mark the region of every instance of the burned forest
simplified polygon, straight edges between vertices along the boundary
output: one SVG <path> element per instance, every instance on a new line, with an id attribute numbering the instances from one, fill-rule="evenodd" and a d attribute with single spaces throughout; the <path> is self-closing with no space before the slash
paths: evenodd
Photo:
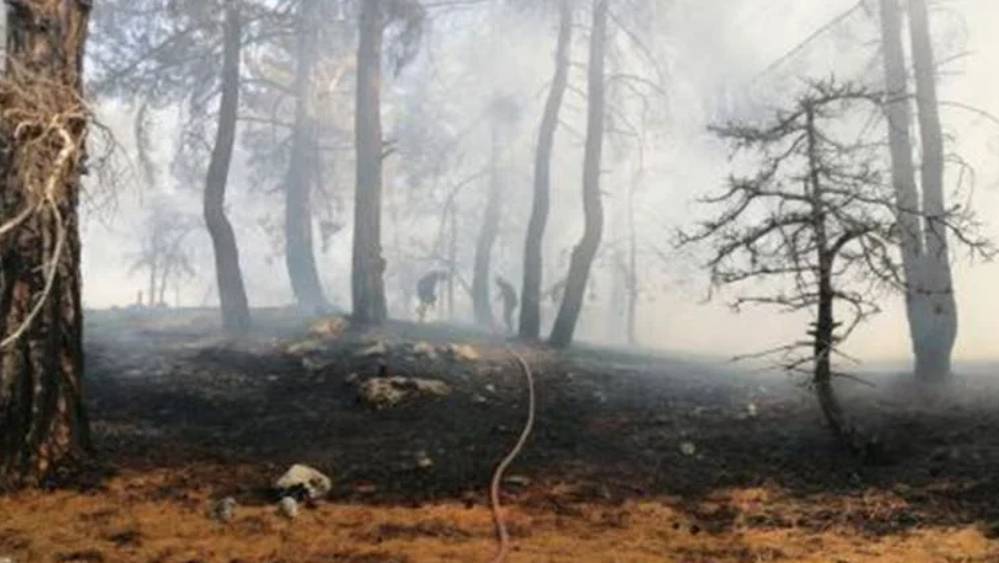
<path id="1" fill-rule="evenodd" d="M 999 264 L 999 37 L 999 1 L 975 0 L 4 0 L 0 31 L 0 563 L 471 562 L 999 562 Z"/>

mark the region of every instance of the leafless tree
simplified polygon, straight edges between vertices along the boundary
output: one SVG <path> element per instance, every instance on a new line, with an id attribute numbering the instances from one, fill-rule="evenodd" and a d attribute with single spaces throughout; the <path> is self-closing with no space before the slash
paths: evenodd
<path id="1" fill-rule="evenodd" d="M 133 255 L 130 268 L 131 272 L 146 271 L 148 275 L 147 305 L 151 307 L 166 305 L 166 289 L 172 283 L 179 284 L 183 278 L 195 276 L 189 248 L 185 244 L 189 235 L 195 230 L 195 222 L 162 204 L 152 206 L 144 221 L 139 251 Z"/>
<path id="2" fill-rule="evenodd" d="M 754 304 L 775 306 L 786 311 L 807 311 L 813 317 L 809 338 L 787 344 L 767 353 L 780 353 L 784 369 L 809 372 L 821 409 L 833 433 L 858 454 L 869 445 L 846 416 L 833 391 L 833 377 L 846 374 L 834 368 L 833 358 L 856 327 L 878 311 L 877 296 L 885 289 L 906 290 L 904 268 L 897 255 L 904 233 L 902 218 L 925 218 L 920 210 L 901 207 L 882 170 L 881 139 L 864 139 L 849 119 L 858 106 L 883 104 L 884 96 L 850 85 L 828 82 L 816 83 L 795 101 L 793 106 L 762 125 L 730 124 L 713 130 L 733 146 L 734 157 L 748 157 L 756 170 L 751 175 L 731 177 L 724 192 L 705 201 L 723 207 L 720 213 L 693 233 L 682 235 L 681 243 L 709 241 L 714 249 L 708 265 L 714 284 L 728 286 L 751 282 L 764 293 L 743 295 L 735 300 L 734 307 Z M 934 220 L 974 252 L 992 252 L 988 242 L 975 236 L 977 224 L 969 211 L 955 206 Z"/>
<path id="3" fill-rule="evenodd" d="M 594 0 L 593 11 L 593 23 L 590 38 L 587 99 L 588 107 L 588 120 L 584 160 L 583 193 L 585 220 L 584 235 L 573 251 L 563 299 L 550 336 L 550 343 L 557 347 L 565 347 L 571 344 L 581 311 L 592 264 L 600 245 L 604 223 L 602 197 L 600 189 L 601 166 L 605 126 L 605 62 L 609 0 Z"/>
<path id="4" fill-rule="evenodd" d="M 540 337 L 541 321 L 541 291 L 543 280 L 543 244 L 550 208 L 551 174 L 552 153 L 563 100 L 568 86 L 573 32 L 573 0 L 559 0 L 559 29 L 556 47 L 554 76 L 545 106 L 538 137 L 534 168 L 534 181 L 533 202 L 525 244 L 523 278 L 519 324 L 519 334 L 521 338 L 536 340 Z"/>

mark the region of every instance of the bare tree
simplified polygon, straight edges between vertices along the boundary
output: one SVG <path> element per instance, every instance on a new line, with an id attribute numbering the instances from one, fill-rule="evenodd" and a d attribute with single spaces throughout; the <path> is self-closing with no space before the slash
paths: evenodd
<path id="1" fill-rule="evenodd" d="M 0 487 L 37 484 L 59 468 L 86 454 L 91 443 L 82 395 L 83 350 L 78 209 L 81 174 L 84 168 L 85 143 L 90 115 L 82 99 L 82 65 L 90 12 L 89 0 L 26 0 L 7 4 L 6 74 L 0 84 L 0 169 L 2 173 L 0 245 L 0 387 Z"/>
<path id="2" fill-rule="evenodd" d="M 781 353 L 783 368 L 810 373 L 821 410 L 834 434 L 857 453 L 864 453 L 868 445 L 847 418 L 833 391 L 833 377 L 845 374 L 833 368 L 833 357 L 856 327 L 878 311 L 877 296 L 885 289 L 905 290 L 904 269 L 896 254 L 904 234 L 900 217 L 921 216 L 918 211 L 899 207 L 893 189 L 882 180 L 880 139 L 863 139 L 849 118 L 858 105 L 883 104 L 883 97 L 854 86 L 819 82 L 797 99 L 792 107 L 763 124 L 731 124 L 714 130 L 732 145 L 735 157 L 748 155 L 756 173 L 731 178 L 724 193 L 705 201 L 723 208 L 715 218 L 703 223 L 695 233 L 681 236 L 682 243 L 710 241 L 714 248 L 708 264 L 714 285 L 736 285 L 750 282 L 762 293 L 739 296 L 733 306 L 757 304 L 775 306 L 783 310 L 808 312 L 813 318 L 809 339 L 793 342 L 767 353 Z M 988 242 L 973 237 L 976 224 L 969 211 L 956 208 L 937 218 L 941 225 L 975 251 L 990 252 Z"/>
<path id="3" fill-rule="evenodd" d="M 500 222 L 503 206 L 504 185 L 503 162 L 505 148 L 509 142 L 509 135 L 504 132 L 516 121 L 518 113 L 517 105 L 511 98 L 499 96 L 495 98 L 489 111 L 491 118 L 491 142 L 487 197 L 476 247 L 472 284 L 473 311 L 476 323 L 482 326 L 491 327 L 495 324 L 490 294 L 492 265 L 492 252 L 499 234 Z"/>
<path id="4" fill-rule="evenodd" d="M 144 269 L 148 275 L 148 296 L 147 305 L 151 307 L 166 305 L 166 289 L 172 283 L 179 284 L 183 278 L 195 276 L 189 249 L 185 245 L 186 240 L 195 227 L 194 221 L 178 212 L 170 210 L 166 205 L 154 205 L 144 219 L 143 234 L 138 252 L 133 255 L 130 269 L 133 273 Z"/>
<path id="5" fill-rule="evenodd" d="M 285 258 L 293 291 L 300 308 L 312 313 L 319 312 L 327 308 L 320 281 L 314 254 L 311 197 L 318 173 L 318 126 L 315 106 L 315 72 L 318 44 L 318 4 L 316 0 L 304 0 L 299 4 L 296 22 L 296 70 L 294 83 L 295 103 L 295 121 L 292 135 L 291 152 L 286 180 L 285 237 Z"/>
<path id="6" fill-rule="evenodd" d="M 902 12 L 898 0 L 881 0 L 881 26 L 886 86 L 889 96 L 886 105 L 895 191 L 898 204 L 902 209 L 920 209 L 923 213 L 900 218 L 902 254 L 908 290 L 906 296 L 910 335 L 916 360 L 915 371 L 917 379 L 924 381 L 941 381 L 951 374 L 951 355 L 957 334 L 957 316 L 946 231 L 936 219 L 946 213 L 943 185 L 944 163 L 943 145 L 934 73 L 934 60 L 925 1 L 913 0 L 909 2 L 911 44 L 916 74 L 916 95 L 923 156 L 921 182 L 917 183 L 913 153 L 914 145 L 910 131 L 913 119 L 903 36 Z"/>
<path id="7" fill-rule="evenodd" d="M 541 123 L 534 166 L 534 180 L 533 203 L 525 242 L 523 280 L 519 326 L 519 334 L 521 338 L 536 340 L 540 337 L 541 288 L 543 281 L 543 244 L 550 208 L 551 174 L 552 155 L 559 116 L 568 82 L 573 31 L 573 0 L 561 0 L 559 4 L 559 30 L 555 58 L 555 73 L 546 103 Z"/>
<path id="8" fill-rule="evenodd" d="M 246 333 L 251 323 L 249 308 L 239 261 L 239 254 L 233 230 L 225 212 L 225 195 L 235 138 L 239 103 L 240 77 L 240 59 L 242 39 L 239 0 L 226 0 L 224 12 L 224 37 L 222 93 L 215 141 L 205 183 L 204 206 L 204 217 L 214 248 L 217 284 L 221 307 L 223 327 L 230 335 L 239 336 Z"/>
<path id="9" fill-rule="evenodd" d="M 550 343 L 557 347 L 565 347 L 571 344 L 582 307 L 591 268 L 602 238 L 604 218 L 600 185 L 601 165 L 605 124 L 605 91 L 604 76 L 609 0 L 594 0 L 588 72 L 588 120 L 584 159 L 583 192 L 585 218 L 584 235 L 573 251 L 563 299 L 550 338 Z"/>

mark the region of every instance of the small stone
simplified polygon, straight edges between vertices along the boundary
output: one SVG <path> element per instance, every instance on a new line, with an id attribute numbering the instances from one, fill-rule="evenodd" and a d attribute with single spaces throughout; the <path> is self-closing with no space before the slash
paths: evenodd
<path id="1" fill-rule="evenodd" d="M 326 345 L 322 341 L 311 338 L 309 339 L 292 344 L 285 349 L 287 353 L 294 356 L 304 356 L 310 354 L 319 352 L 325 349 Z"/>
<path id="2" fill-rule="evenodd" d="M 747 406 L 747 413 L 749 417 L 754 418 L 758 415 L 758 409 L 756 405 L 756 404 L 751 402 Z"/>
<path id="3" fill-rule="evenodd" d="M 327 496 L 332 488 L 332 483 L 329 477 L 315 469 L 305 465 L 295 464 L 287 472 L 274 483 L 274 488 L 285 496 L 298 496 L 310 500 L 316 500 Z"/>
<path id="4" fill-rule="evenodd" d="M 510 475 L 504 479 L 504 483 L 517 487 L 525 488 L 531 485 L 531 479 L 525 476 L 519 475 Z"/>
<path id="5" fill-rule="evenodd" d="M 426 342 L 419 342 L 413 346 L 413 352 L 415 355 L 425 357 L 426 359 L 433 360 L 437 358 L 437 354 L 436 350 L 433 346 Z"/>
<path id="6" fill-rule="evenodd" d="M 312 373 L 323 371 L 333 365 L 333 362 L 329 361 L 322 361 L 308 356 L 304 356 L 301 361 L 303 368 Z"/>
<path id="7" fill-rule="evenodd" d="M 354 355 L 359 358 L 371 358 L 384 357 L 388 352 L 388 348 L 384 341 L 379 341 L 359 351 Z"/>
<path id="8" fill-rule="evenodd" d="M 443 397 L 451 394 L 452 388 L 442 381 L 437 380 L 396 376 L 394 377 L 382 377 L 369 379 L 360 386 L 359 395 L 362 402 L 376 409 L 390 408 L 396 406 L 404 401 L 421 395 Z"/>
<path id="9" fill-rule="evenodd" d="M 695 455 L 697 450 L 695 445 L 692 442 L 686 441 L 680 444 L 680 452 L 689 457 Z"/>
<path id="10" fill-rule="evenodd" d="M 294 519 L 299 515 L 299 503 L 292 497 L 283 497 L 278 504 L 278 508 L 280 513 L 287 518 Z"/>
<path id="11" fill-rule="evenodd" d="M 235 510 L 238 505 L 237 501 L 232 497 L 227 497 L 218 501 L 214 506 L 212 510 L 212 517 L 216 520 L 223 523 L 228 523 L 232 521 L 234 517 Z M 0 559 L 0 563 L 2 563 L 2 559 Z"/>
<path id="12" fill-rule="evenodd" d="M 428 469 L 434 466 L 434 462 L 429 456 L 426 451 L 421 450 L 417 452 L 415 456 L 416 460 L 417 467 L 424 469 Z"/>
<path id="13" fill-rule="evenodd" d="M 344 382 L 348 384 L 353 384 L 357 382 L 359 378 L 359 374 L 355 372 L 349 374 L 344 378 Z"/>
<path id="14" fill-rule="evenodd" d="M 475 394 L 472 398 L 473 403 L 478 404 L 484 404 L 488 403 L 488 399 L 482 395 L 480 394 Z"/>
<path id="15" fill-rule="evenodd" d="M 495 385 L 492 384 L 488 384 L 483 388 L 490 393 L 494 394 L 496 393 L 496 389 Z"/>
<path id="16" fill-rule="evenodd" d="M 341 317 L 332 317 L 321 319 L 312 324 L 309 330 L 309 334 L 314 337 L 330 339 L 340 338 L 349 326 L 346 320 Z"/>

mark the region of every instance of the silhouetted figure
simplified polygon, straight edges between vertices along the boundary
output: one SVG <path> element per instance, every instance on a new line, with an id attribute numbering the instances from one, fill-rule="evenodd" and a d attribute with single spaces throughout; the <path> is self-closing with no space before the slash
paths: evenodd
<path id="1" fill-rule="evenodd" d="M 419 279 L 417 283 L 417 295 L 419 300 L 419 304 L 417 308 L 417 315 L 420 323 L 424 322 L 427 312 L 431 309 L 435 307 L 437 299 L 437 289 L 438 283 L 448 278 L 448 272 L 438 270 L 429 272 Z"/>
<path id="2" fill-rule="evenodd" d="M 504 313 L 504 319 L 508 332 L 514 332 L 513 315 L 519 303 L 516 291 L 512 285 L 501 276 L 496 276 L 496 282 L 500 290 L 500 297 L 503 301 Z"/>

